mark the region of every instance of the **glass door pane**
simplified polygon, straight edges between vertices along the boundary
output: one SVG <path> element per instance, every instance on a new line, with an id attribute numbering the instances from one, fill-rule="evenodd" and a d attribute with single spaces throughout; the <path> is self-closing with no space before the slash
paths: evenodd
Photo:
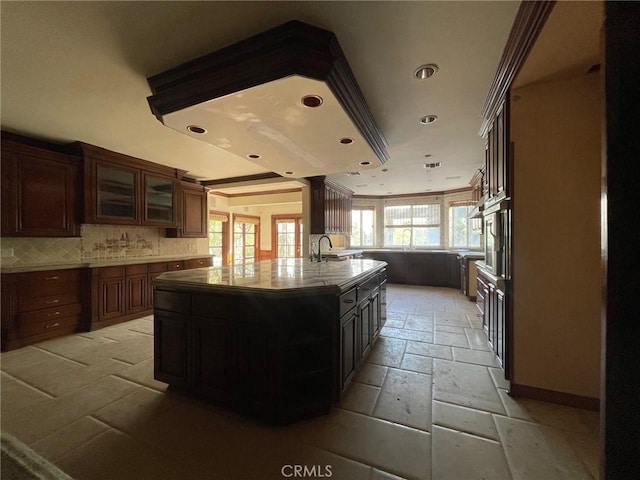
<path id="1" fill-rule="evenodd" d="M 145 220 L 154 222 L 167 223 L 172 223 L 174 220 L 174 180 L 160 177 L 145 176 Z"/>
<path id="2" fill-rule="evenodd" d="M 135 220 L 137 218 L 136 203 L 136 191 L 137 175 L 135 172 L 99 164 L 97 167 L 97 217 L 110 217 Z"/>

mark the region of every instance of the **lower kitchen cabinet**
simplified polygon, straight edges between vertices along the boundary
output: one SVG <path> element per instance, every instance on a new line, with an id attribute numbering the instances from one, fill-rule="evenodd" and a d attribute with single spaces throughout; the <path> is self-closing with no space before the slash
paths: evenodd
<path id="1" fill-rule="evenodd" d="M 460 269 L 457 254 L 445 252 L 411 251 L 364 251 L 362 257 L 387 262 L 387 271 L 388 281 L 392 283 L 403 284 L 460 288 Z"/>
<path id="2" fill-rule="evenodd" d="M 192 373 L 189 369 L 189 361 L 188 357 L 190 350 L 188 343 L 190 339 L 190 321 L 188 315 L 173 312 L 169 313 L 158 311 L 154 313 L 154 364 L 155 378 L 162 381 L 178 387 L 187 387 L 192 384 Z"/>
<path id="3" fill-rule="evenodd" d="M 12 349 L 79 330 L 82 326 L 81 321 L 85 312 L 82 286 L 85 282 L 86 269 L 67 269 L 9 274 L 2 274 L 1 337 L 3 351 Z"/>
<path id="4" fill-rule="evenodd" d="M 357 370 L 358 362 L 360 357 L 358 348 L 358 312 L 354 305 L 354 308 L 340 319 L 340 340 L 341 356 L 340 369 L 340 381 L 341 391 L 344 391 L 351 381 Z"/>
<path id="5" fill-rule="evenodd" d="M 492 349 L 502 367 L 506 370 L 506 320 L 507 314 L 505 290 L 503 285 L 504 279 L 494 277 L 485 271 L 480 267 L 478 267 L 477 288 L 476 297 L 476 305 L 483 319 L 483 325 L 487 338 Z"/>
<path id="6" fill-rule="evenodd" d="M 91 269 L 90 294 L 90 315 L 85 326 L 87 330 L 93 330 L 148 315 L 153 314 L 154 288 L 152 281 L 162 273 L 167 271 L 187 269 L 210 265 L 211 257 L 204 257 L 195 259 L 120 266 L 98 267 Z"/>

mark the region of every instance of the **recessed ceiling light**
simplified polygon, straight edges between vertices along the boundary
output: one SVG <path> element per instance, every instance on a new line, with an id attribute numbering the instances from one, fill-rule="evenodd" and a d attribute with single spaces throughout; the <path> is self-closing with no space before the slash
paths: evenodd
<path id="1" fill-rule="evenodd" d="M 415 78 L 421 80 L 429 78 L 433 76 L 438 70 L 438 66 L 434 64 L 426 64 L 428 65 L 423 65 L 416 69 L 414 73 Z"/>
<path id="2" fill-rule="evenodd" d="M 363 166 L 367 166 L 371 164 L 371 162 L 369 161 L 363 161 L 359 162 L 359 165 Z"/>
<path id="3" fill-rule="evenodd" d="M 296 173 L 292 171 L 285 171 L 284 174 L 287 175 L 293 175 Z"/>
<path id="4" fill-rule="evenodd" d="M 431 157 L 433 155 L 431 154 L 425 154 L 424 157 L 427 158 Z"/>
<path id="5" fill-rule="evenodd" d="M 353 172 L 347 172 L 346 175 L 349 176 L 361 176 L 361 173 L 359 171 L 355 171 Z"/>
<path id="6" fill-rule="evenodd" d="M 435 115 L 427 115 L 419 119 L 419 121 L 420 123 L 425 125 L 434 123 L 439 118 Z"/>
<path id="7" fill-rule="evenodd" d="M 202 134 L 207 133 L 207 130 L 204 128 L 200 126 L 194 125 L 189 125 L 187 128 L 188 131 L 192 133 L 198 134 Z"/>
<path id="8" fill-rule="evenodd" d="M 248 158 L 253 159 L 257 159 L 261 158 L 261 156 L 257 154 L 251 154 L 247 155 Z"/>
<path id="9" fill-rule="evenodd" d="M 388 168 L 383 168 L 381 171 L 381 172 L 386 173 L 388 172 Z"/>
<path id="10" fill-rule="evenodd" d="M 301 102 L 304 106 L 311 108 L 315 108 L 320 106 L 323 102 L 323 98 L 317 95 L 309 95 L 302 97 Z"/>
<path id="11" fill-rule="evenodd" d="M 339 140 L 341 144 L 345 145 L 349 145 L 353 143 L 355 141 L 351 138 L 347 137 L 344 137 Z"/>

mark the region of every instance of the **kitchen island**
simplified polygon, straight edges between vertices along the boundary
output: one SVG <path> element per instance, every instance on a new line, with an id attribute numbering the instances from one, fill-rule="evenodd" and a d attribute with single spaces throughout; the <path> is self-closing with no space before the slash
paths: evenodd
<path id="1" fill-rule="evenodd" d="M 168 383 L 172 388 L 201 396 L 217 404 L 276 423 L 282 423 L 325 413 L 338 401 L 376 340 L 386 318 L 386 263 L 363 259 L 318 263 L 303 259 L 277 259 L 253 264 L 203 268 L 186 271 L 165 273 L 154 279 L 154 374 L 156 379 Z"/>

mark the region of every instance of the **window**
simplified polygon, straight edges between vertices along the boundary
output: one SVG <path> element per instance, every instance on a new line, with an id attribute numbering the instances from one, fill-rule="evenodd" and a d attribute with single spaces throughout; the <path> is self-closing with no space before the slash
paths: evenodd
<path id="1" fill-rule="evenodd" d="M 384 246 L 409 248 L 418 247 L 441 247 L 440 232 L 440 225 L 441 209 L 440 204 L 427 204 L 425 205 L 387 206 L 384 210 Z"/>
<path id="2" fill-rule="evenodd" d="M 467 248 L 480 247 L 480 234 L 479 229 L 474 228 L 474 224 L 479 220 L 467 218 L 473 207 L 470 203 L 463 205 L 457 205 L 449 207 L 449 220 L 450 246 L 461 248 L 459 247 Z"/>
<path id="3" fill-rule="evenodd" d="M 352 209 L 352 232 L 350 240 L 350 246 L 375 246 L 375 225 L 374 221 L 375 217 L 375 209 L 372 207 Z"/>
<path id="4" fill-rule="evenodd" d="M 302 256 L 303 227 L 301 215 L 295 214 L 289 215 L 272 215 L 272 249 L 275 253 L 275 258 L 298 258 Z"/>
<path id="5" fill-rule="evenodd" d="M 228 257 L 228 213 L 211 211 L 209 213 L 208 229 L 209 247 L 209 252 L 213 257 L 213 266 L 219 266 L 226 265 L 228 262 L 227 255 Z"/>
<path id="6" fill-rule="evenodd" d="M 233 259 L 234 265 L 241 264 L 253 263 L 257 261 L 257 248 L 259 240 L 259 217 L 247 216 L 234 216 L 233 252 Z"/>

